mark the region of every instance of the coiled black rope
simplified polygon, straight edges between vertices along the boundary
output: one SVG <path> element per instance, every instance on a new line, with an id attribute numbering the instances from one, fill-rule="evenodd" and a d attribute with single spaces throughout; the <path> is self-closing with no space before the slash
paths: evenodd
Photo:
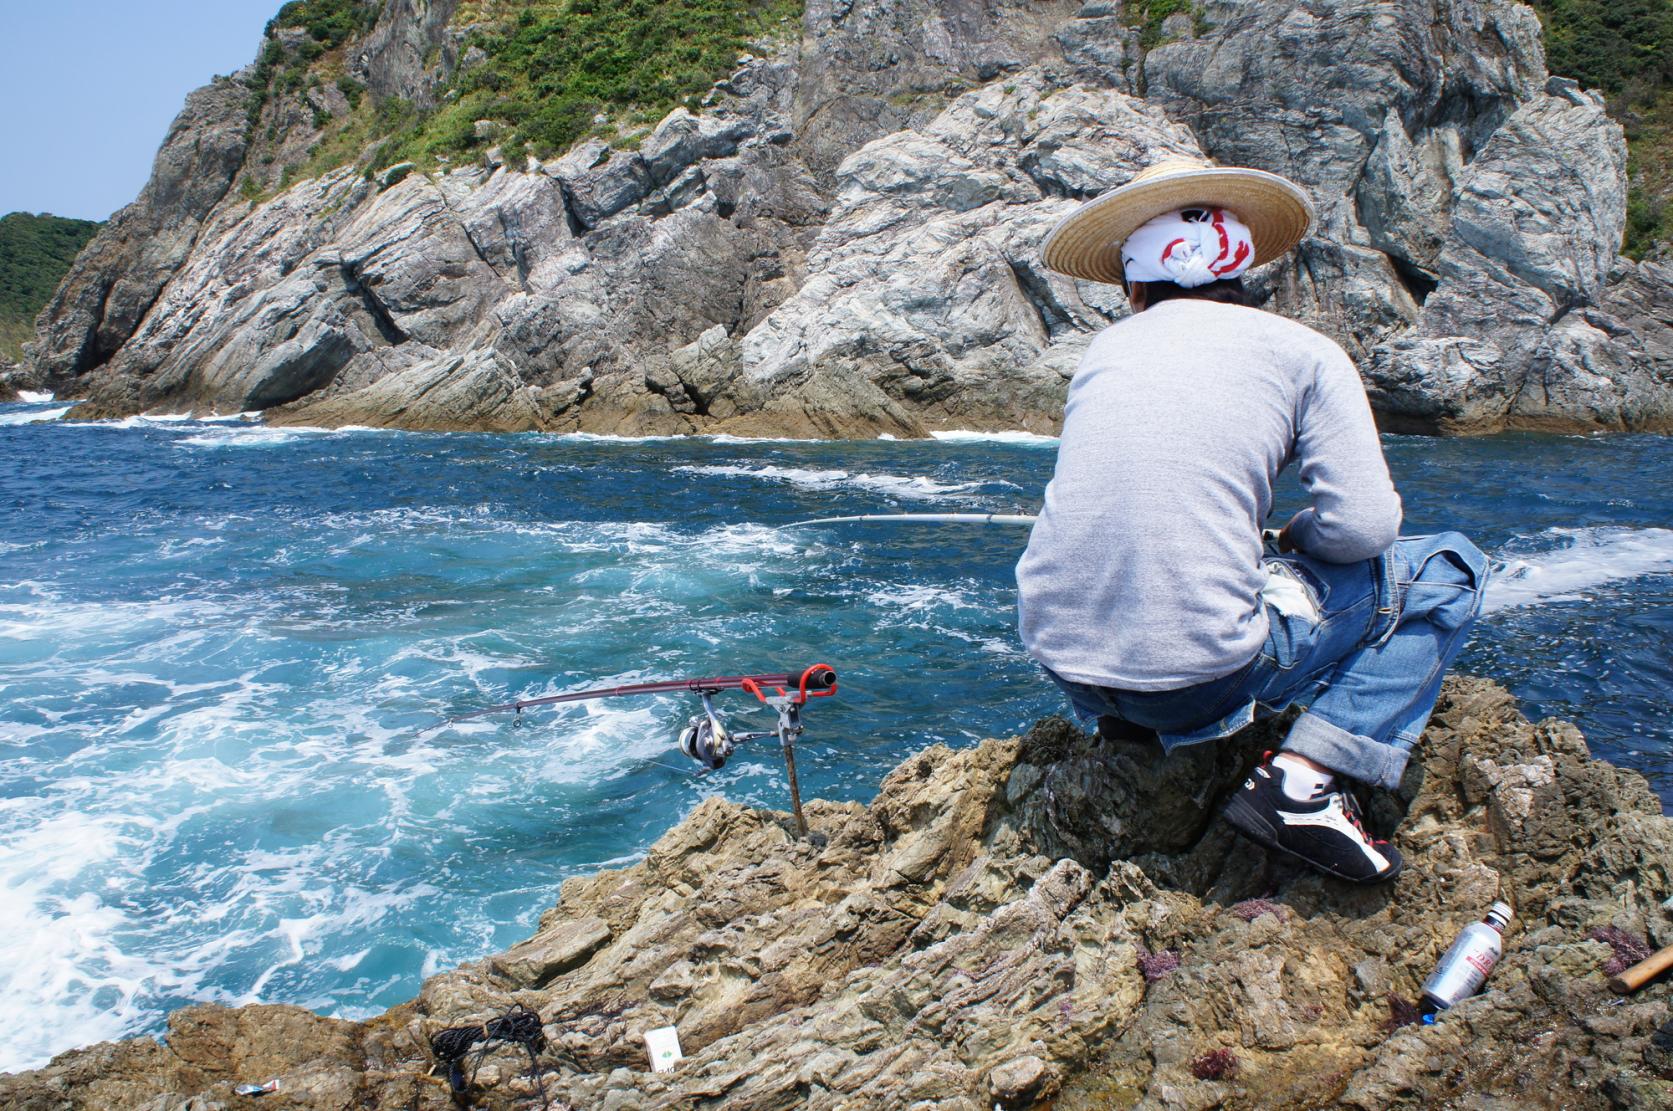
<path id="1" fill-rule="evenodd" d="M 456 1104 L 463 1106 L 462 1099 L 469 1087 L 474 1086 L 478 1067 L 496 1042 L 523 1045 L 529 1057 L 530 1068 L 544 1111 L 550 1111 L 550 1102 L 544 1088 L 542 1067 L 538 1056 L 547 1046 L 540 1014 L 515 1003 L 501 1016 L 482 1024 L 445 1028 L 430 1038 L 430 1049 L 437 1062 L 447 1067 L 449 1085 Z M 466 1058 L 471 1058 L 468 1079 L 465 1070 Z"/>

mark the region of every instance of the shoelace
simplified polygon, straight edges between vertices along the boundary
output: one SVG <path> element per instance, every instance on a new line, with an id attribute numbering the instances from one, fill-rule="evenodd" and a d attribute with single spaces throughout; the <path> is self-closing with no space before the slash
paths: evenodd
<path id="1" fill-rule="evenodd" d="M 1373 846 L 1387 844 L 1386 840 L 1373 837 L 1364 826 L 1362 815 L 1357 798 L 1349 791 L 1345 789 L 1340 789 L 1335 792 L 1342 800 L 1341 805 L 1344 814 L 1365 840 Z"/>

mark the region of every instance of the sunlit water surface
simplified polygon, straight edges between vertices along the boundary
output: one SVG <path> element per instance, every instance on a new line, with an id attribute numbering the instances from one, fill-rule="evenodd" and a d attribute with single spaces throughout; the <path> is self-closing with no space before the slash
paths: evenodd
<path id="1" fill-rule="evenodd" d="M 674 696 L 576 704 L 532 714 L 522 729 L 502 717 L 426 731 L 442 717 L 485 704 L 592 685 L 834 664 L 842 691 L 812 707 L 799 763 L 807 794 L 863 801 L 901 758 L 933 741 L 957 746 L 1023 729 L 1060 703 L 1018 646 L 1012 568 L 1027 535 L 1020 528 L 868 525 L 779 530 L 800 517 L 875 511 L 1033 510 L 1052 468 L 1054 443 L 1018 437 L 840 444 L 283 430 L 236 423 L 141 421 L 74 426 L 51 420 L 64 407 L 42 400 L 0 409 L 0 933 L 0 1010 L 20 1018 L 0 1045 L 0 1070 L 32 1066 L 65 1047 L 159 1028 L 167 1010 L 192 1000 L 286 1001 L 357 1017 L 410 998 L 424 976 L 526 937 L 565 877 L 629 861 L 707 795 L 784 807 L 783 766 L 770 745 L 747 750 L 720 772 L 700 777 L 671 745 L 691 702 Z M 1534 712 L 1576 719 L 1600 755 L 1646 773 L 1664 800 L 1673 797 L 1673 441 L 1649 437 L 1509 437 L 1481 440 L 1387 439 L 1386 447 L 1408 507 L 1408 531 L 1461 528 L 1503 562 L 1491 607 L 1461 666 L 1505 681 Z M 761 712 L 734 724 L 767 728 Z"/>

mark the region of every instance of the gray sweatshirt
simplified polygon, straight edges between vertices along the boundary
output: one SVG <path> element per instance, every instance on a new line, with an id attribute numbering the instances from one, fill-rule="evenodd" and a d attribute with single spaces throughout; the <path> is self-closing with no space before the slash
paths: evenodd
<path id="1" fill-rule="evenodd" d="M 1198 300 L 1171 300 L 1122 320 L 1095 337 L 1070 385 L 1055 471 L 1017 572 L 1021 638 L 1030 655 L 1066 679 L 1127 690 L 1168 690 L 1208 681 L 1236 671 L 1262 647 L 1269 625 L 1256 597 L 1264 581 L 1260 531 L 1272 508 L 1272 484 L 1293 459 L 1312 503 L 1289 523 L 1299 549 L 1329 563 L 1360 561 L 1384 552 L 1397 537 L 1401 513 L 1361 381 L 1349 357 L 1336 343 L 1304 325 L 1264 311 Z"/>

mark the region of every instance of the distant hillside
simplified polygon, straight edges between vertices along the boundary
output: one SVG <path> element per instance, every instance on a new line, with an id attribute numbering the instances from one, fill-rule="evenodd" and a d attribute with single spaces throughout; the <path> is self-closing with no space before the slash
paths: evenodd
<path id="1" fill-rule="evenodd" d="M 47 302 L 78 252 L 102 225 L 96 222 L 17 212 L 0 218 L 0 361 L 17 361 L 21 356 L 21 344 L 33 337 L 33 320 Z"/>
<path id="2" fill-rule="evenodd" d="M 1639 258 L 1658 241 L 1673 239 L 1673 4 L 1666 0 L 1531 0 L 1543 23 L 1548 63 L 1551 73 L 1573 78 L 1607 95 L 1610 114 L 1624 126 L 1630 145 L 1629 177 L 1631 182 L 1625 252 Z"/>

